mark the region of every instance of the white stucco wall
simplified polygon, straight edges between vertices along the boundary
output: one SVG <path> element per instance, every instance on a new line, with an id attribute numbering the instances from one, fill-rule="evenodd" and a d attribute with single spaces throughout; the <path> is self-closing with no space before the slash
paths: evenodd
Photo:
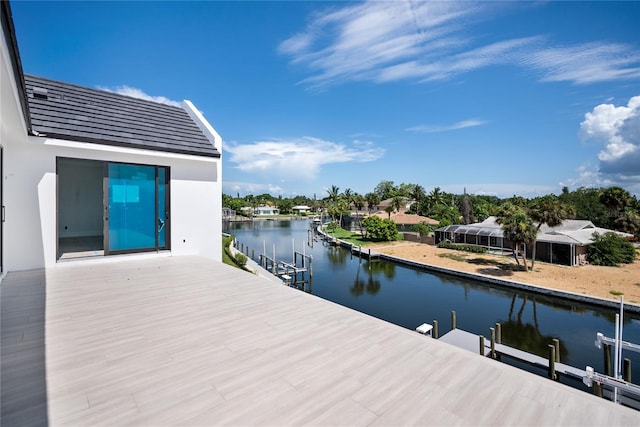
<path id="1" fill-rule="evenodd" d="M 0 145 L 3 149 L 3 165 L 0 177 L 3 182 L 3 204 L 6 208 L 6 221 L 3 225 L 3 231 L 0 235 L 3 243 L 3 258 L 0 263 L 3 267 L 3 275 L 8 269 L 7 261 L 14 248 L 13 242 L 9 240 L 8 232 L 15 224 L 16 212 L 10 200 L 15 200 L 17 194 L 8 184 L 11 172 L 7 170 L 7 166 L 13 164 L 15 160 L 13 151 L 15 147 L 24 143 L 28 137 L 16 87 L 16 79 L 13 73 L 7 42 L 4 37 L 4 32 L 0 31 L 1 42 L 0 49 Z"/>
<path id="2" fill-rule="evenodd" d="M 31 136 L 23 143 L 12 146 L 12 162 L 5 165 L 8 178 L 5 187 L 7 204 L 13 214 L 9 226 L 5 227 L 6 240 L 12 242 L 11 252 L 6 254 L 5 261 L 8 270 L 21 270 L 56 265 L 56 156 L 62 157 L 166 166 L 170 167 L 171 241 L 171 255 L 198 254 L 221 262 L 221 209 L 220 159 L 166 153 L 66 141 Z"/>

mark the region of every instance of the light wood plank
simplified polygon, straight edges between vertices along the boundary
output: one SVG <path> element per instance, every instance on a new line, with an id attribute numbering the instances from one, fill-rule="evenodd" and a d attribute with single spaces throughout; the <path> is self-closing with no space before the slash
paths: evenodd
<path id="1" fill-rule="evenodd" d="M 291 425 L 310 424 L 335 425 L 462 424 L 511 425 L 515 424 L 638 425 L 639 413 L 549 380 L 485 358 L 316 297 L 203 258 L 162 256 L 157 258 L 122 257 L 103 262 L 83 261 L 63 263 L 46 270 L 10 273 L 0 285 L 2 323 L 0 419 L 3 425 L 238 425 Z"/>

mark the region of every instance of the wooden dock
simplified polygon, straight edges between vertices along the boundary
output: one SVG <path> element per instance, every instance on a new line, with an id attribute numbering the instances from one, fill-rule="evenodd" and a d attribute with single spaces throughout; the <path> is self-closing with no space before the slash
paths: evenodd
<path id="1" fill-rule="evenodd" d="M 398 326 L 205 258 L 189 256 L 154 257 L 130 255 L 100 260 L 68 262 L 50 269 L 9 273 L 0 284 L 1 340 L 0 351 L 0 418 L 3 426 L 54 426 L 280 425 L 494 425 L 638 425 L 639 412 L 455 347 Z"/>
<path id="2" fill-rule="evenodd" d="M 505 358 L 509 358 L 549 371 L 549 359 L 514 348 L 504 344 L 495 343 L 494 348 L 497 359 Z M 460 348 L 480 354 L 480 335 L 475 334 L 459 329 L 454 329 L 441 337 L 440 341 L 448 343 Z M 585 370 L 558 362 L 554 362 L 555 373 L 580 381 L 586 374 Z M 491 356 L 491 345 L 490 340 L 484 338 L 484 356 Z"/>

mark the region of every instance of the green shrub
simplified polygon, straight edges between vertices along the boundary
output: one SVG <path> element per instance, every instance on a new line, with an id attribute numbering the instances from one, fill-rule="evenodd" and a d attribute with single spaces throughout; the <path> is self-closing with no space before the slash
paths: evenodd
<path id="1" fill-rule="evenodd" d="M 588 248 L 587 254 L 589 262 L 594 265 L 611 266 L 617 266 L 620 264 L 625 264 L 632 263 L 637 255 L 633 244 L 624 238 L 610 232 L 601 235 L 597 233 L 593 233 L 594 241 Z"/>
<path id="2" fill-rule="evenodd" d="M 393 241 L 398 239 L 398 231 L 395 222 L 389 219 L 382 219 L 376 215 L 365 218 L 362 222 L 362 225 L 366 231 L 368 237 L 374 240 L 383 241 Z"/>
<path id="3" fill-rule="evenodd" d="M 412 231 L 417 232 L 418 232 L 420 236 L 426 236 L 430 233 L 435 229 L 432 225 L 428 224 L 425 222 L 421 222 L 412 226 Z"/>
<path id="4" fill-rule="evenodd" d="M 482 246 L 467 244 L 459 244 L 443 241 L 438 244 L 439 248 L 451 249 L 456 250 L 474 253 L 486 253 L 488 249 Z"/>
<path id="5" fill-rule="evenodd" d="M 238 252 L 235 256 L 235 261 L 238 266 L 243 267 L 246 265 L 248 258 L 243 254 Z"/>

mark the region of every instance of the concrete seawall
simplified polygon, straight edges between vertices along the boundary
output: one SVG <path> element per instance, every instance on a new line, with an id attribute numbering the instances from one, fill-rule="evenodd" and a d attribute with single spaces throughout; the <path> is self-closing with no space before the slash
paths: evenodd
<path id="1" fill-rule="evenodd" d="M 468 272 L 436 266 L 429 264 L 418 262 L 381 253 L 375 252 L 377 258 L 383 260 L 419 269 L 441 273 L 488 283 L 502 287 L 523 290 L 529 292 L 570 301 L 574 301 L 609 308 L 613 308 L 617 309 L 620 305 L 618 301 L 610 300 L 592 296 L 538 286 L 515 281 L 506 280 Z M 319 233 L 336 240 L 338 245 L 344 248 L 349 249 L 360 256 L 367 257 L 370 249 L 357 246 L 347 242 L 329 236 L 318 228 Z M 640 314 L 640 305 L 625 302 L 625 311 Z"/>

